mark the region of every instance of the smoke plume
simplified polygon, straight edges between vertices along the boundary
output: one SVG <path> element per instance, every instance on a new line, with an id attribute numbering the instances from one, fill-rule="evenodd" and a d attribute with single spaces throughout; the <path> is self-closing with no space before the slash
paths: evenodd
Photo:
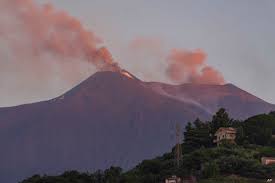
<path id="1" fill-rule="evenodd" d="M 32 0 L 0 0 L 0 84 L 2 89 L 0 95 L 4 96 L 14 90 L 14 98 L 18 97 L 15 91 L 20 91 L 20 97 L 26 95 L 26 98 L 32 98 L 35 100 L 45 98 L 42 96 L 54 96 L 49 93 L 51 87 L 54 93 L 57 87 L 62 88 L 59 92 L 69 88 L 89 76 L 92 72 L 109 70 L 114 71 L 120 70 L 118 64 L 113 60 L 111 55 L 107 48 L 103 46 L 102 40 L 93 33 L 89 31 L 76 19 L 63 11 L 58 11 L 50 4 L 41 5 L 36 3 Z M 22 104 L 26 101 L 22 99 Z"/>
<path id="2" fill-rule="evenodd" d="M 207 55 L 201 50 L 190 51 L 179 49 L 174 49 L 170 51 L 170 52 L 167 59 L 168 65 L 166 72 L 169 78 L 173 81 L 177 83 L 187 83 L 208 84 L 224 84 L 224 79 L 221 73 L 207 64 L 206 61 Z"/>
<path id="3" fill-rule="evenodd" d="M 96 71 L 121 71 L 120 67 L 113 59 L 107 48 L 103 46 L 103 41 L 92 32 L 88 31 L 82 23 L 64 11 L 57 11 L 51 4 L 41 5 L 32 0 L 0 0 L 0 96 L 1 106 L 10 105 L 14 105 L 52 98 L 70 89 L 76 84 L 85 79 Z M 223 83 L 223 78 L 220 73 L 205 63 L 206 55 L 200 51 L 190 52 L 183 50 L 172 50 L 169 55 L 166 47 L 160 39 L 141 37 L 132 41 L 128 48 L 121 51 L 123 65 L 127 70 L 132 71 L 139 77 L 146 80 L 156 80 L 167 81 L 166 72 L 172 81 L 180 83 L 186 82 L 201 83 Z M 4 96 L 13 96 L 12 99 Z M 159 72 L 151 72 L 156 70 Z"/>
<path id="4" fill-rule="evenodd" d="M 56 11 L 52 5 L 48 4 L 41 6 L 36 4 L 31 0 L 2 0 L 1 5 L 1 14 L 5 18 L 1 18 L 0 35 L 2 38 L 7 39 L 14 55 L 21 58 L 21 56 L 38 59 L 46 55 L 50 55 L 61 58 L 63 61 L 67 58 L 81 58 L 91 63 L 99 70 L 114 70 L 119 69 L 118 65 L 113 61 L 111 56 L 106 48 L 100 48 L 101 41 L 94 33 L 87 31 L 81 23 L 76 19 L 72 17 L 65 12 L 60 11 Z"/>
<path id="5" fill-rule="evenodd" d="M 166 66 L 165 59 L 166 49 L 164 44 L 162 40 L 158 38 L 147 37 L 139 36 L 132 40 L 124 46 L 120 47 L 121 50 L 118 52 L 121 54 L 118 54 L 121 65 L 127 70 L 133 73 L 137 77 L 145 81 L 163 81 L 168 82 L 165 75 L 165 70 Z"/>
<path id="6" fill-rule="evenodd" d="M 224 79 L 221 73 L 206 63 L 207 55 L 205 52 L 199 49 L 197 50 L 191 51 L 183 49 L 176 49 L 176 48 L 169 50 L 167 44 L 162 40 L 158 38 L 146 37 L 137 37 L 130 42 L 126 53 L 128 57 L 120 60 L 130 60 L 133 62 L 127 63 L 131 65 L 129 66 L 126 65 L 130 71 L 134 71 L 139 74 L 138 76 L 144 80 L 151 81 L 160 80 L 166 82 L 173 82 L 179 84 L 186 83 L 209 84 L 224 84 Z M 153 70 L 157 70 L 157 72 L 152 72 Z"/>

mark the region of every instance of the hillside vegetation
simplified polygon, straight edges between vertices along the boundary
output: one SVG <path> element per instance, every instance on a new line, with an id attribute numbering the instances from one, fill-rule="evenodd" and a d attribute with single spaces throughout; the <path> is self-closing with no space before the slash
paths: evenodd
<path id="1" fill-rule="evenodd" d="M 112 167 L 104 171 L 98 171 L 91 173 L 80 173 L 76 171 L 69 171 L 58 176 L 36 175 L 21 182 L 24 183 L 157 183 L 161 182 L 166 178 L 172 175 L 184 177 L 196 177 L 199 182 L 204 183 L 229 183 L 233 182 L 248 183 L 253 183 L 264 182 L 269 178 L 275 177 L 275 165 L 266 166 L 261 164 L 261 157 L 266 156 L 271 157 L 275 157 L 275 139 L 271 137 L 275 132 L 275 113 L 263 114 L 251 117 L 243 121 L 237 121 L 230 118 L 224 109 L 220 109 L 213 117 L 211 121 L 201 121 L 199 118 L 192 123 L 191 122 L 185 127 L 184 140 L 182 144 L 183 150 L 182 159 L 179 167 L 176 166 L 174 148 L 170 152 L 151 160 L 145 160 L 131 170 L 124 172 L 118 167 Z M 237 133 L 236 144 L 231 144 L 225 141 L 218 147 L 213 143 L 214 137 L 214 133 L 221 127 L 233 127 L 237 129 Z"/>

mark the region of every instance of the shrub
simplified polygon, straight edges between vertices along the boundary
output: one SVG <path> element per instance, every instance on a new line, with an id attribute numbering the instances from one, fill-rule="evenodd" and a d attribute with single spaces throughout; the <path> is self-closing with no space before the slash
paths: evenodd
<path id="1" fill-rule="evenodd" d="M 219 168 L 217 164 L 215 163 L 217 162 L 208 162 L 210 163 L 205 163 L 202 168 L 202 174 L 204 178 L 208 178 L 217 177 L 219 174 Z"/>

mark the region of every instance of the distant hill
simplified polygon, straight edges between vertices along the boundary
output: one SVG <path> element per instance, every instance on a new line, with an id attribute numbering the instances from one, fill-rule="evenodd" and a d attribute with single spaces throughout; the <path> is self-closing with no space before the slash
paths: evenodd
<path id="1" fill-rule="evenodd" d="M 248 117 L 256 114 L 265 113 L 275 109 L 275 105 L 268 103 L 257 97 L 237 87 L 232 84 L 219 85 L 197 84 L 183 84 L 177 86 L 154 82 L 146 84 L 158 93 L 171 98 L 188 103 L 193 104 L 211 114 L 215 113 L 220 107 L 226 108 L 230 115 L 237 119 L 244 119 Z"/>
<path id="2" fill-rule="evenodd" d="M 189 84 L 176 86 L 159 83 L 146 83 L 136 78 L 129 73 L 105 72 L 98 72 L 60 97 L 47 101 L 6 108 L 0 108 L 0 145 L 2 149 L 0 153 L 0 182 L 11 183 L 37 173 L 58 173 L 70 169 L 76 169 L 82 171 L 100 169 L 104 169 L 112 165 L 120 166 L 126 169 L 132 167 L 142 160 L 160 155 L 170 149 L 175 142 L 174 131 L 175 122 L 181 123 L 182 128 L 188 121 L 192 121 L 196 118 L 209 119 L 214 111 L 221 107 L 227 108 L 232 115 L 241 118 L 275 109 L 274 105 L 269 104 L 247 93 L 232 85 L 219 86 L 215 85 L 195 85 Z"/>

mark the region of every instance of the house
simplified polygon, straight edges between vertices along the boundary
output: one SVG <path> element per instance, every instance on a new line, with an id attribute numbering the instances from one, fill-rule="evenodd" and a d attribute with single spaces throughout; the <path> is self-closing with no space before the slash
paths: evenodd
<path id="1" fill-rule="evenodd" d="M 176 176 L 172 176 L 172 177 L 166 179 L 165 182 L 166 183 L 182 183 L 182 182 L 181 178 L 180 178 Z"/>
<path id="2" fill-rule="evenodd" d="M 262 165 L 268 165 L 275 164 L 275 158 L 273 157 L 262 157 L 261 160 Z"/>
<path id="3" fill-rule="evenodd" d="M 233 143 L 235 143 L 236 136 L 237 132 L 236 129 L 235 129 L 231 127 L 225 128 L 226 127 L 222 127 L 218 129 L 215 134 L 216 140 L 215 138 L 214 143 L 217 143 L 217 145 L 220 145 L 222 141 L 226 140 L 227 141 Z"/>

